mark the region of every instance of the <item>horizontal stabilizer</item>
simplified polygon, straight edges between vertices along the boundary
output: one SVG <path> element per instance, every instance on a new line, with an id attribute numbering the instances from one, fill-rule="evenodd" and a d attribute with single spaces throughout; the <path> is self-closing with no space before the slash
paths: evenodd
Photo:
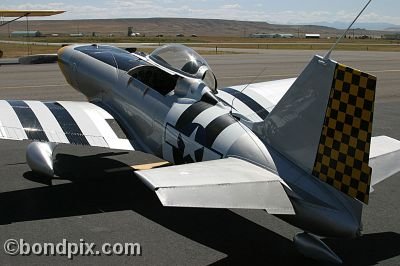
<path id="1" fill-rule="evenodd" d="M 135 172 L 149 188 L 155 191 L 160 200 L 164 206 L 189 207 L 222 208 L 233 208 L 262 209 L 271 214 L 294 214 L 294 209 L 283 187 L 281 178 L 273 173 L 248 162 L 234 158 L 228 158 L 219 160 L 195 163 L 183 165 L 141 171 Z"/>
<path id="2" fill-rule="evenodd" d="M 218 90 L 217 97 L 226 103 L 231 104 L 233 108 L 233 114 L 239 117 L 243 117 L 247 120 L 253 122 L 259 122 L 264 120 L 273 109 L 294 82 L 296 78 L 291 78 L 289 79 L 278 80 L 235 86 L 227 87 Z"/>
<path id="3" fill-rule="evenodd" d="M 372 186 L 378 183 L 395 174 L 400 171 L 400 141 L 386 136 L 381 136 L 377 137 L 373 137 L 371 141 L 370 157 L 369 163 L 372 168 L 372 175 L 371 184 Z"/>

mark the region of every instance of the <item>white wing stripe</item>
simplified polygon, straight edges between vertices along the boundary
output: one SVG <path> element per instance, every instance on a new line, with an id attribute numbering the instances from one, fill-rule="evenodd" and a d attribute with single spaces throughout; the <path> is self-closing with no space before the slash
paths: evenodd
<path id="1" fill-rule="evenodd" d="M 80 104 L 76 104 L 73 102 L 59 102 L 68 112 L 72 117 L 82 132 L 86 137 L 87 140 L 91 146 L 104 146 L 108 147 L 103 138 L 103 141 L 94 139 L 88 136 L 102 136 L 102 134 L 98 129 L 91 119 L 86 115 L 81 115 L 86 113 L 85 112 L 85 111 Z M 98 144 L 102 143 L 102 145 Z"/>
<path id="2" fill-rule="evenodd" d="M 120 139 L 113 130 L 110 126 L 105 119 L 113 119 L 113 117 L 102 109 L 94 105 L 89 103 L 85 106 L 72 102 L 59 102 L 69 113 L 73 118 L 82 132 L 85 136 L 91 146 L 96 146 L 107 147 L 116 149 L 133 150 L 134 149 L 128 139 Z"/>
<path id="3" fill-rule="evenodd" d="M 101 114 L 94 110 L 86 110 L 86 113 L 89 117 L 94 123 L 97 128 L 101 133 L 105 140 L 112 149 L 115 144 L 114 142 L 119 139 L 115 133 L 103 117 L 100 116 Z"/>
<path id="4" fill-rule="evenodd" d="M 36 116 L 40 123 L 44 131 L 50 142 L 61 143 L 69 143 L 69 142 L 61 127 L 56 119 L 49 109 L 41 102 L 37 101 L 24 101 L 29 106 Z"/>
<path id="5" fill-rule="evenodd" d="M 10 139 L 17 139 L 21 140 L 24 139 L 28 139 L 26 134 L 18 117 L 11 106 L 8 102 L 4 100 L 0 100 L 0 121 L 2 124 L 3 128 L 2 132 L 5 133 L 5 138 Z"/>
<path id="6" fill-rule="evenodd" d="M 113 124 L 108 124 L 108 119 L 115 120 L 107 111 L 93 104 L 86 102 L 51 102 L 29 101 L 23 101 L 24 108 L 29 110 L 29 116 L 20 116 L 9 102 L 4 100 L 0 100 L 0 139 L 5 139 L 20 140 L 29 139 L 23 127 L 25 120 L 34 119 L 36 124 L 40 125 L 40 129 L 46 141 L 55 143 L 78 144 L 95 146 L 126 150 L 135 150 L 128 139 L 119 136 L 115 130 L 121 130 L 117 128 L 114 130 Z M 18 104 L 23 104 L 19 100 Z"/>

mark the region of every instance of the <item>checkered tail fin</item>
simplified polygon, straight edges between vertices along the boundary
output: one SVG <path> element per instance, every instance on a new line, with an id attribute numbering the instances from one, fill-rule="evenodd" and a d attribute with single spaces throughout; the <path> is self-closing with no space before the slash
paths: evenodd
<path id="1" fill-rule="evenodd" d="M 368 203 L 371 180 L 372 170 L 369 164 L 369 158 L 376 84 L 376 78 L 368 74 L 340 64 L 336 64 L 333 80 L 321 135 L 316 158 L 314 165 L 312 174 L 327 183 L 346 194 L 363 202 Z"/>
<path id="2" fill-rule="evenodd" d="M 271 146 L 294 163 L 310 174 L 353 198 L 365 203 L 368 203 L 371 180 L 371 168 L 369 164 L 369 157 L 376 83 L 376 78 L 368 74 L 343 65 L 331 60 L 315 56 L 264 122 L 262 137 L 265 143 Z"/>

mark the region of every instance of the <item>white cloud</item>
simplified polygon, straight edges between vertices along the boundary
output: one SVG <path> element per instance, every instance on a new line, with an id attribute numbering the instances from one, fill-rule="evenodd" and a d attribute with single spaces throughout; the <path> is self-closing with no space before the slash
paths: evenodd
<path id="1" fill-rule="evenodd" d="M 272 13 L 268 13 L 266 16 L 267 21 L 271 23 L 296 24 L 305 24 L 315 22 L 351 22 L 356 17 L 356 13 L 343 10 L 335 12 L 321 11 L 313 11 L 309 12 L 305 11 L 298 11 L 288 10 L 284 11 Z M 396 24 L 400 24 L 400 17 L 396 17 L 386 16 L 379 15 L 373 12 L 369 12 L 362 15 L 358 20 L 358 22 L 384 22 Z"/>
<path id="2" fill-rule="evenodd" d="M 235 4 L 230 4 L 221 6 L 222 9 L 237 9 L 241 7 L 239 3 L 238 5 L 237 3 Z"/>
<path id="3" fill-rule="evenodd" d="M 179 17 L 202 18 L 227 19 L 258 21 L 266 21 L 271 23 L 288 24 L 305 24 L 313 22 L 330 22 L 339 21 L 348 22 L 353 20 L 357 13 L 344 10 L 339 11 L 311 10 L 285 10 L 272 12 L 267 6 L 259 3 L 254 3 L 254 5 L 241 5 L 239 1 L 232 3 L 216 6 L 216 4 L 206 0 L 198 0 L 195 5 L 189 1 L 171 0 L 164 0 L 160 1 L 150 0 L 111 0 L 109 1 L 99 1 L 99 5 L 81 5 L 70 2 L 64 2 L 56 1 L 44 4 L 32 3 L 19 4 L 13 5 L 8 0 L 6 5 L 0 5 L 0 9 L 60 9 L 68 11 L 64 14 L 50 17 L 50 19 L 121 18 L 163 17 Z M 400 24 L 400 16 L 390 16 L 368 11 L 360 17 L 359 22 L 384 22 L 396 24 Z"/>

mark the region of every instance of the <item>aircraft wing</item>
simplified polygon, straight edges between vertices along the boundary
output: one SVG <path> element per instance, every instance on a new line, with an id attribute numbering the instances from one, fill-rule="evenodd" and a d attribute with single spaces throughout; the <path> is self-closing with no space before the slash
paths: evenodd
<path id="1" fill-rule="evenodd" d="M 66 101 L 52 102 L 30 101 L 13 100 L 13 101 L 0 100 L 0 139 L 21 140 L 31 140 L 47 142 L 85 145 L 127 150 L 134 150 L 130 142 L 126 138 L 118 124 L 110 114 L 101 108 L 93 104 L 86 102 L 70 102 Z"/>
<path id="2" fill-rule="evenodd" d="M 242 115 L 246 118 L 253 122 L 260 122 L 264 120 L 288 90 L 297 78 L 286 79 L 243 85 L 241 85 L 223 88 L 218 90 L 217 96 L 226 103 L 233 105 L 234 111 Z"/>
<path id="3" fill-rule="evenodd" d="M 33 16 L 50 16 L 63 13 L 66 11 L 58 10 L 0 10 L 0 17 L 14 17 Z"/>
<path id="4" fill-rule="evenodd" d="M 400 171 L 400 141 L 386 136 L 378 136 L 371 139 L 370 157 L 369 164 L 372 168 L 372 173 L 371 184 L 372 186 L 378 183 L 395 174 Z"/>
<path id="5" fill-rule="evenodd" d="M 234 158 L 229 158 L 220 160 L 201 162 L 135 172 L 147 186 L 155 192 L 164 206 L 187 207 L 230 208 L 262 209 L 271 214 L 295 214 L 293 207 L 286 193 L 284 186 L 289 189 L 279 176 L 265 169 L 240 159 Z"/>

